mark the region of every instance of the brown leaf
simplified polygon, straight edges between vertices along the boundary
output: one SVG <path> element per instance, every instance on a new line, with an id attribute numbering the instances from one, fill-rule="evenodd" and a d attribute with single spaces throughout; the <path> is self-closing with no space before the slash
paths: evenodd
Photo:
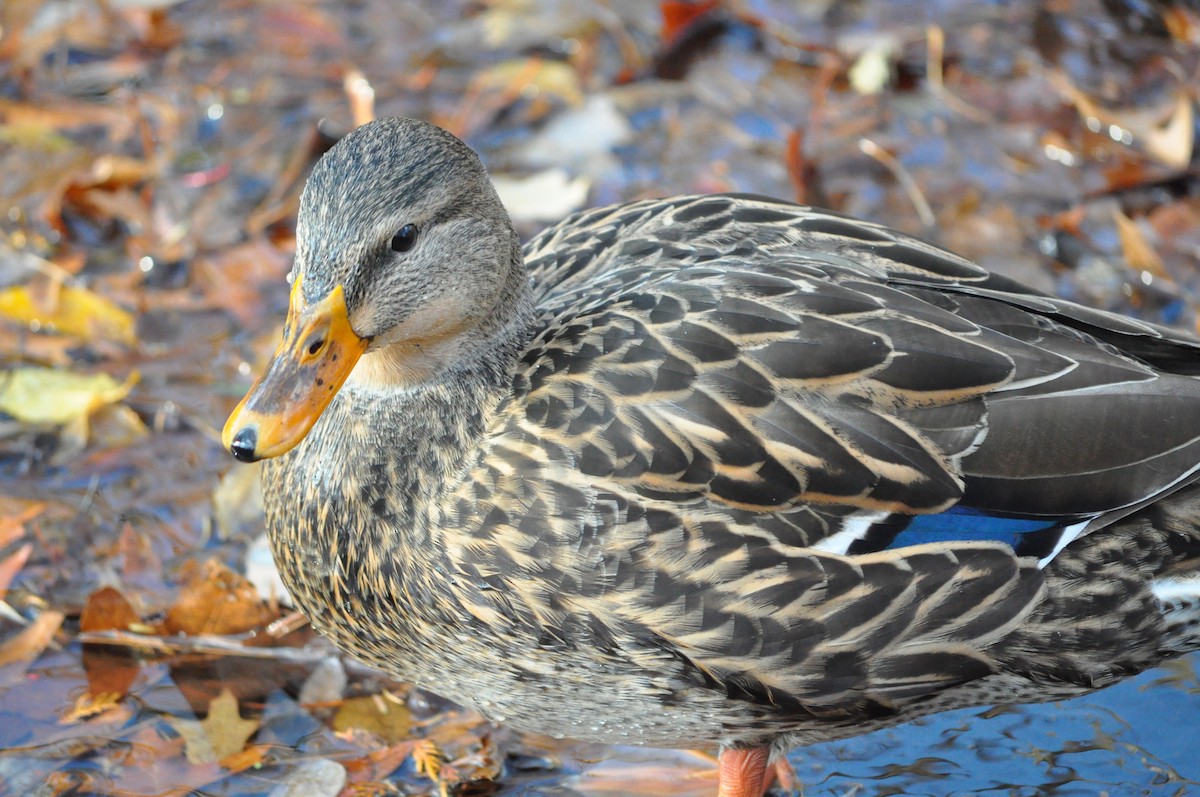
<path id="1" fill-rule="evenodd" d="M 246 326 L 253 327 L 262 316 L 262 286 L 272 283 L 281 283 L 288 269 L 288 259 L 282 251 L 260 236 L 216 254 L 198 257 L 193 266 L 195 284 L 203 293 L 210 306 L 227 310 Z"/>
<path id="2" fill-rule="evenodd" d="M 0 497 L 0 549 L 23 536 L 25 532 L 24 524 L 46 511 L 47 503 L 40 501 L 8 497 Z"/>
<path id="3" fill-rule="evenodd" d="M 81 616 L 81 631 L 86 632 L 113 630 L 126 630 L 135 623 L 139 622 L 140 617 L 128 600 L 119 590 L 110 586 L 105 586 L 93 592 L 88 598 Z"/>
<path id="4" fill-rule="evenodd" d="M 175 603 L 168 609 L 165 625 L 169 633 L 202 634 L 238 634 L 263 625 L 274 619 L 272 612 L 262 602 L 253 584 L 214 558 L 208 561 L 183 589 Z"/>
<path id="5" fill-rule="evenodd" d="M 0 599 L 4 598 L 12 581 L 27 561 L 32 551 L 32 544 L 26 543 L 4 559 L 0 559 Z"/>
<path id="6" fill-rule="evenodd" d="M 1119 210 L 1114 208 L 1113 216 L 1119 236 L 1124 257 L 1131 267 L 1140 271 L 1147 271 L 1157 277 L 1170 279 L 1170 275 L 1166 272 L 1162 259 L 1147 240 L 1143 231 L 1137 223 Z"/>
<path id="7" fill-rule="evenodd" d="M 387 777 L 405 762 L 412 753 L 417 743 L 414 739 L 372 751 L 361 758 L 342 761 L 346 768 L 349 784 L 365 790 L 375 783 Z"/>
<path id="8" fill-rule="evenodd" d="M 139 656 L 130 649 L 100 645 L 92 645 L 84 644 L 82 651 L 82 663 L 87 679 L 89 693 L 93 695 L 108 694 L 126 695 L 140 672 Z"/>
<path id="9" fill-rule="evenodd" d="M 703 0 L 699 2 L 682 2 L 678 0 L 664 0 L 660 4 L 660 11 L 662 19 L 662 26 L 660 32 L 660 37 L 665 47 L 670 45 L 687 29 L 694 23 L 719 7 L 719 0 Z"/>
<path id="10" fill-rule="evenodd" d="M 244 749 L 222 757 L 219 761 L 223 767 L 231 772 L 239 772 L 263 765 L 267 755 L 273 748 L 269 745 L 260 744 L 247 746 Z M 259 723 L 254 723 L 256 730 Z"/>
<path id="11" fill-rule="evenodd" d="M 65 617 L 61 611 L 45 610 L 29 626 L 0 645 L 0 666 L 36 659 L 50 643 L 60 627 Z"/>

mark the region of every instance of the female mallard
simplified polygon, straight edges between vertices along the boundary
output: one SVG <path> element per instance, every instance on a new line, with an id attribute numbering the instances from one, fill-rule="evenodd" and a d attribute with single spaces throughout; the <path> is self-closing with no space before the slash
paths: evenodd
<path id="1" fill-rule="evenodd" d="M 722 796 L 760 794 L 768 755 L 954 706 L 1047 697 L 1098 687 L 1200 644 L 1200 379 L 1200 340 L 1033 292 L 945 251 L 880 226 L 770 199 L 724 195 L 646 201 L 578 213 L 522 246 L 475 153 L 447 132 L 415 120 L 384 119 L 353 131 L 318 162 L 302 196 L 290 314 L 275 359 L 226 424 L 223 442 L 239 460 L 274 459 L 263 468 L 268 530 L 284 581 L 316 627 L 361 660 L 518 727 L 558 736 L 658 746 L 719 746 Z"/>

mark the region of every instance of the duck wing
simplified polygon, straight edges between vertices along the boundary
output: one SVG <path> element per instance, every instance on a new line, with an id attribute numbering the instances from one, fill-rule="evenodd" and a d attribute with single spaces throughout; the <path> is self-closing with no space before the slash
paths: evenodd
<path id="1" fill-rule="evenodd" d="M 724 694 L 742 708 L 716 707 L 729 738 L 758 739 L 771 727 L 797 727 L 815 717 L 860 719 L 1001 669 L 997 649 L 1047 595 L 1045 564 L 1075 535 L 1192 480 L 1200 453 L 1200 383 L 1190 377 L 1200 344 L 1187 336 L 1072 305 L 1005 283 L 960 257 L 880 227 L 776 201 L 718 195 L 587 211 L 540 235 L 526 249 L 543 321 L 513 375 L 513 395 L 498 409 L 475 466 L 451 502 L 442 528 L 470 530 L 450 540 L 463 608 L 488 629 L 518 626 L 537 646 L 521 662 L 538 662 L 545 649 L 577 664 L 590 689 L 615 697 L 624 690 L 650 692 L 665 705 L 698 704 L 697 686 Z M 1122 652 L 1095 653 L 1103 668 Z M 1147 589 L 1128 602 L 1153 606 Z"/>
<path id="2" fill-rule="evenodd" d="M 763 513 L 813 505 L 912 515 L 971 509 L 994 515 L 1078 522 L 1140 505 L 1194 478 L 1200 456 L 1200 387 L 1200 342 L 1184 334 L 1080 306 L 1022 288 L 942 249 L 875 225 L 777 201 L 743 196 L 709 196 L 650 202 L 586 212 L 544 233 L 526 247 L 545 321 L 515 376 L 516 407 L 525 435 L 544 440 L 591 479 L 648 498 L 679 501 L 701 497 L 725 507 Z"/>

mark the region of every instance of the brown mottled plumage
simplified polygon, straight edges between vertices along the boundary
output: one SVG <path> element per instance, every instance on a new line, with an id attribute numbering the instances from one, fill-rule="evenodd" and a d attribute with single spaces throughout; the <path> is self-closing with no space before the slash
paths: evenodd
<path id="1" fill-rule="evenodd" d="M 713 196 L 652 200 L 576 214 L 522 247 L 475 154 L 443 130 L 412 120 L 386 119 L 355 130 L 317 164 L 301 202 L 293 313 L 279 361 L 229 422 L 225 441 L 241 459 L 275 455 L 263 470 L 268 530 L 284 581 L 316 627 L 356 657 L 515 726 L 557 736 L 668 747 L 787 748 L 962 705 L 1055 696 L 1095 688 L 1196 646 L 1200 490 L 1194 486 L 1200 449 L 1200 342 L 1188 335 L 1090 309 L 1028 290 L 938 248 L 870 223 L 756 196 Z M 261 398 L 272 389 L 303 403 L 317 389 L 286 368 L 338 368 L 304 426 L 273 426 L 286 401 Z M 365 353 L 351 372 L 321 324 L 327 306 L 344 316 Z"/>

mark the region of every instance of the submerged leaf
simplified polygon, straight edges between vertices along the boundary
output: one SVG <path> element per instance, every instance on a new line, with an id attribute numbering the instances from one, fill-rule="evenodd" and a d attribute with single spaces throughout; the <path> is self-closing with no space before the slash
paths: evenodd
<path id="1" fill-rule="evenodd" d="M 208 716 L 200 723 L 209 741 L 216 761 L 240 752 L 245 748 L 247 740 L 257 731 L 260 724 L 257 720 L 245 720 L 239 714 L 237 699 L 229 689 L 225 688 L 210 704 Z"/>
<path id="2" fill-rule="evenodd" d="M 333 729 L 340 732 L 353 728 L 370 731 L 389 744 L 394 744 L 404 739 L 412 732 L 412 718 L 406 703 L 397 700 L 389 694 L 385 694 L 351 698 L 343 701 L 333 720 Z"/>

